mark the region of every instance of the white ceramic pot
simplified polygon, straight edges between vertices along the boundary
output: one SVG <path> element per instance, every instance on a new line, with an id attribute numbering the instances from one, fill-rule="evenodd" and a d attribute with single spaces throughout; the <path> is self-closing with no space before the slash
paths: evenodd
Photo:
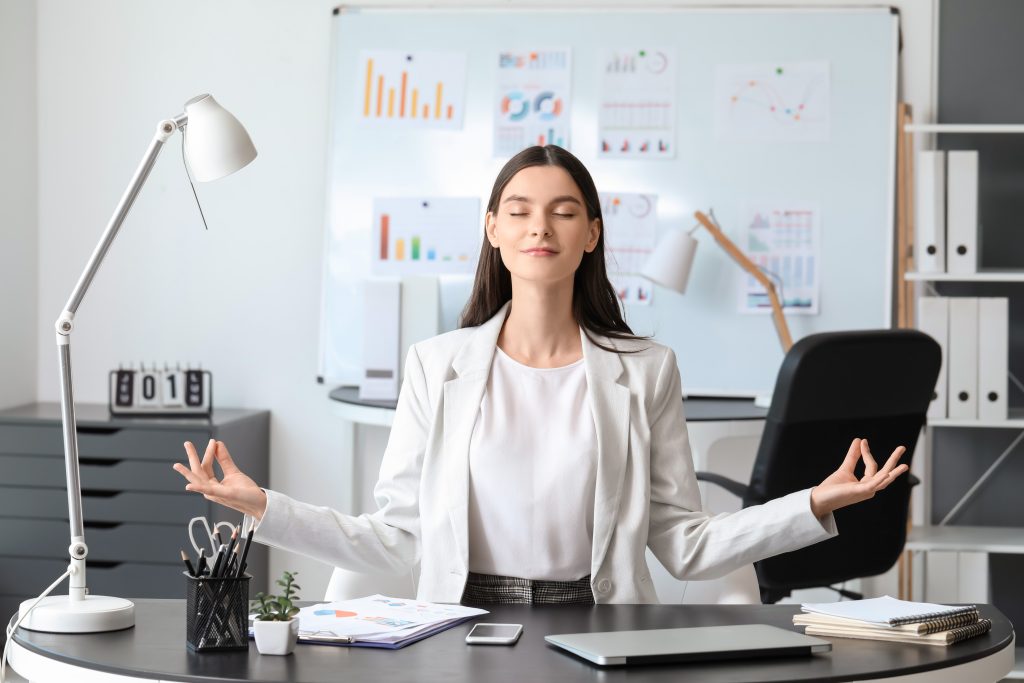
<path id="1" fill-rule="evenodd" d="M 287 655 L 293 651 L 297 642 L 299 627 L 299 619 L 293 618 L 288 621 L 263 621 L 257 620 L 253 622 L 255 642 L 259 653 L 267 655 Z"/>

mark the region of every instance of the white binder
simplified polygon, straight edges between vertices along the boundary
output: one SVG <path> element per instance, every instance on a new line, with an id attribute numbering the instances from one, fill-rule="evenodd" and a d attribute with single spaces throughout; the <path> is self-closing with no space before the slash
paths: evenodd
<path id="1" fill-rule="evenodd" d="M 978 415 L 977 389 L 978 385 L 978 298 L 954 297 L 949 299 L 949 349 L 948 382 L 948 416 L 952 419 L 977 419 Z"/>
<path id="2" fill-rule="evenodd" d="M 945 239 L 946 235 L 946 195 L 945 172 L 945 151 L 923 150 L 918 153 L 917 177 L 915 192 L 915 227 L 914 256 L 918 272 L 941 273 L 946 271 Z"/>
<path id="3" fill-rule="evenodd" d="M 978 413 L 981 420 L 1005 420 L 1008 416 L 1008 402 L 1007 398 L 1008 386 L 1008 298 L 980 298 L 979 303 L 979 316 L 978 337 L 979 359 Z"/>
<path id="4" fill-rule="evenodd" d="M 948 352 L 949 348 L 949 299 L 942 297 L 923 297 L 918 300 L 918 329 L 936 340 L 941 348 L 942 362 L 931 402 L 928 408 L 927 417 L 934 419 L 947 418 L 947 369 L 949 362 Z"/>
<path id="5" fill-rule="evenodd" d="M 359 395 L 360 399 L 381 400 L 397 400 L 399 389 L 399 362 L 401 285 L 399 280 L 375 280 L 364 281 L 363 360 L 363 376 L 360 382 Z"/>
<path id="6" fill-rule="evenodd" d="M 978 151 L 949 151 L 948 156 L 947 209 L 947 272 L 962 274 L 977 272 L 978 252 Z"/>

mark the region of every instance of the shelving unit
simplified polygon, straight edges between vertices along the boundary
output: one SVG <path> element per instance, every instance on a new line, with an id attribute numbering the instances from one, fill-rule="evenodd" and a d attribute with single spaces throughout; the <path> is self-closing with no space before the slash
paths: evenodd
<path id="1" fill-rule="evenodd" d="M 1024 271 L 987 271 L 978 273 L 970 274 L 930 273 L 906 272 L 903 277 L 907 281 L 936 282 L 940 281 L 953 282 L 1024 282 Z"/>
<path id="2" fill-rule="evenodd" d="M 909 106 L 902 105 L 900 111 L 900 143 L 898 147 L 898 245 L 900 256 L 897 267 L 897 324 L 902 327 L 915 327 L 915 305 L 918 298 L 917 283 L 947 282 L 1004 283 L 1024 282 L 1024 271 L 984 271 L 968 274 L 916 272 L 913 261 L 914 221 L 913 134 L 1024 134 L 1024 124 L 912 124 Z M 1024 410 L 1011 408 L 1006 420 L 957 419 L 935 419 L 929 421 L 926 433 L 926 462 L 931 462 L 931 449 L 936 430 L 956 428 L 1016 430 L 1020 432 L 978 479 L 970 484 L 964 494 L 939 523 L 913 526 L 908 531 L 906 566 L 912 566 L 911 557 L 922 553 L 937 552 L 1007 554 L 1024 555 L 1024 527 L 955 526 L 949 525 L 992 478 L 1002 464 L 1024 439 Z M 1007 678 L 1024 678 L 1024 646 L 1016 650 L 1017 665 Z M 900 590 L 913 598 L 911 572 L 907 571 Z M 924 518 L 931 520 L 930 502 L 926 502 Z"/>

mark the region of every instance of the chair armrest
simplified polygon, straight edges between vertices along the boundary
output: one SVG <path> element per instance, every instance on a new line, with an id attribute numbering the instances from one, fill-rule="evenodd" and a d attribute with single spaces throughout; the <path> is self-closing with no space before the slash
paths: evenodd
<path id="1" fill-rule="evenodd" d="M 697 471 L 696 476 L 697 480 L 710 482 L 719 486 L 741 499 L 747 494 L 748 486 L 719 474 Z"/>

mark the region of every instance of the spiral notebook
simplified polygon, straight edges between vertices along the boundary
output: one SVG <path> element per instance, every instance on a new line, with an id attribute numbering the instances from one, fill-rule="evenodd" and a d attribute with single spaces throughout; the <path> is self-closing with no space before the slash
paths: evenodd
<path id="1" fill-rule="evenodd" d="M 933 633 L 919 634 L 894 629 L 871 627 L 858 627 L 807 624 L 805 631 L 806 635 L 876 640 L 913 644 L 920 644 L 938 646 L 948 646 L 988 632 L 992 626 L 990 619 L 980 619 L 974 623 Z"/>
<path id="2" fill-rule="evenodd" d="M 970 625 L 979 622 L 980 616 L 977 610 L 967 612 L 925 621 L 891 626 L 886 623 L 873 623 L 860 620 L 814 613 L 800 613 L 793 616 L 793 624 L 800 626 L 821 626 L 836 627 L 863 628 L 901 633 L 908 635 L 924 635 Z"/>
<path id="3" fill-rule="evenodd" d="M 802 603 L 801 608 L 804 612 L 856 620 L 873 624 L 892 626 L 932 621 L 956 616 L 978 610 L 976 605 L 952 606 L 932 603 L 905 601 L 888 596 L 859 600 L 828 603 Z"/>

